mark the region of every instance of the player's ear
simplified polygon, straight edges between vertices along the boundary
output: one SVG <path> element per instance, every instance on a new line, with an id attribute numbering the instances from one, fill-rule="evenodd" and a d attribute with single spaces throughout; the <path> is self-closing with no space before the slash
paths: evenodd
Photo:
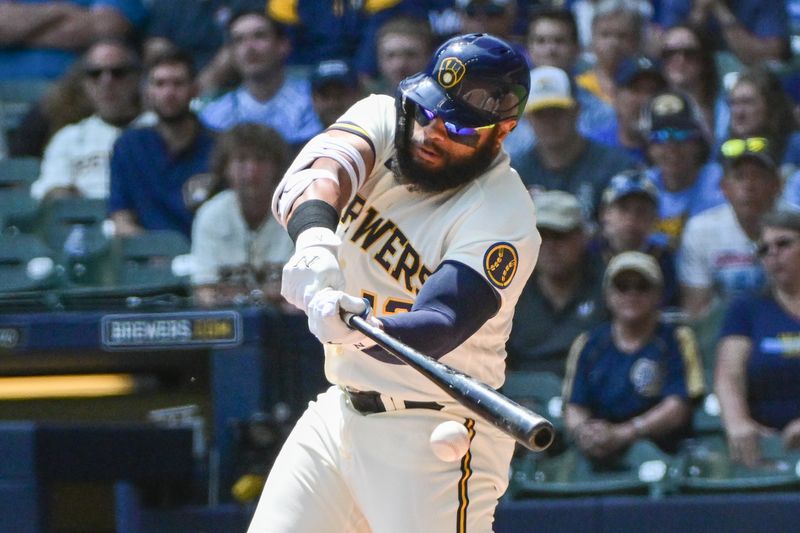
<path id="1" fill-rule="evenodd" d="M 518 121 L 515 119 L 510 120 L 505 120 L 498 123 L 497 126 L 498 131 L 497 136 L 497 141 L 498 143 L 502 142 L 505 138 L 514 128 L 517 124 Z"/>

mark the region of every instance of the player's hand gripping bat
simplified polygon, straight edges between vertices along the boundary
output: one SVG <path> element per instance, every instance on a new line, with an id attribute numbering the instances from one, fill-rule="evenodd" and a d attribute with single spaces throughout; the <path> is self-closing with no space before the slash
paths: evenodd
<path id="1" fill-rule="evenodd" d="M 362 317 L 346 312 L 342 318 L 348 325 L 364 334 L 397 358 L 421 373 L 457 401 L 489 422 L 527 448 L 533 451 L 545 450 L 554 440 L 554 428 L 548 420 L 511 400 L 491 387 L 428 356 L 421 353 L 388 334 L 378 327 L 371 325 Z"/>

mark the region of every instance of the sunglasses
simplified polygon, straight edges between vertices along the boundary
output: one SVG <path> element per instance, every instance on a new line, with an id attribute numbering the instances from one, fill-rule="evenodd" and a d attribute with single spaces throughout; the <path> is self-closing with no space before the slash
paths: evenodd
<path id="1" fill-rule="evenodd" d="M 460 126 L 454 123 L 443 120 L 444 126 L 450 138 L 457 141 L 461 141 L 465 138 L 476 138 L 480 131 L 487 130 L 494 128 L 497 124 L 477 127 L 466 127 Z M 415 119 L 422 127 L 426 126 L 438 117 L 433 111 L 427 109 L 417 103 L 415 115 Z"/>
<path id="2" fill-rule="evenodd" d="M 656 144 L 660 144 L 668 142 L 679 142 L 698 139 L 700 138 L 700 133 L 694 130 L 690 130 L 673 128 L 666 128 L 653 131 L 649 134 L 649 141 Z"/>
<path id="3" fill-rule="evenodd" d="M 625 281 L 623 280 L 616 279 L 611 283 L 617 292 L 623 293 L 633 292 L 644 293 L 652 290 L 653 286 L 652 284 L 642 279 Z"/>
<path id="4" fill-rule="evenodd" d="M 701 54 L 701 50 L 699 48 L 689 47 L 676 47 L 662 50 L 661 56 L 663 60 L 668 60 L 677 55 L 681 55 L 688 59 L 695 59 L 699 58 Z"/>
<path id="5" fill-rule="evenodd" d="M 752 137 L 744 139 L 736 138 L 727 140 L 721 145 L 720 150 L 723 156 L 727 158 L 735 158 L 740 156 L 745 153 L 766 153 L 769 149 L 769 143 L 767 139 L 763 137 Z"/>
<path id="6" fill-rule="evenodd" d="M 772 242 L 763 242 L 758 245 L 756 249 L 756 253 L 759 258 L 762 258 L 768 255 L 772 251 L 779 252 L 797 243 L 800 239 L 796 237 L 790 237 L 780 237 Z"/>
<path id="7" fill-rule="evenodd" d="M 113 67 L 88 67 L 84 69 L 84 76 L 93 80 L 98 80 L 104 73 L 108 73 L 113 79 L 120 79 L 132 73 L 135 69 L 131 66 L 115 66 Z"/>

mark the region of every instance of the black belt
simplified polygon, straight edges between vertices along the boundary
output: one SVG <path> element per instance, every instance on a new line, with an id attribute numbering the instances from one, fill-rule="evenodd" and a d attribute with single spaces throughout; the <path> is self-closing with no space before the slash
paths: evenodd
<path id="1" fill-rule="evenodd" d="M 401 409 L 422 409 L 439 410 L 443 409 L 444 405 L 434 402 L 423 402 L 413 401 L 393 400 L 394 405 L 387 408 L 382 399 L 380 393 L 373 391 L 357 391 L 350 389 L 344 389 L 344 392 L 348 398 L 350 404 L 354 409 L 363 414 L 372 414 Z"/>

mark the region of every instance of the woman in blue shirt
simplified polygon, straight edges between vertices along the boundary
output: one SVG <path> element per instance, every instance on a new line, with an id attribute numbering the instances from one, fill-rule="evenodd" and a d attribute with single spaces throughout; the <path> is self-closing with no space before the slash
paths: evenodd
<path id="1" fill-rule="evenodd" d="M 758 465 L 760 457 L 759 436 L 781 431 L 785 448 L 800 448 L 800 212 L 784 208 L 765 215 L 758 250 L 770 283 L 763 294 L 743 297 L 733 302 L 728 310 L 718 343 L 715 373 L 715 391 L 720 401 L 721 413 L 732 459 L 750 466 Z"/>

